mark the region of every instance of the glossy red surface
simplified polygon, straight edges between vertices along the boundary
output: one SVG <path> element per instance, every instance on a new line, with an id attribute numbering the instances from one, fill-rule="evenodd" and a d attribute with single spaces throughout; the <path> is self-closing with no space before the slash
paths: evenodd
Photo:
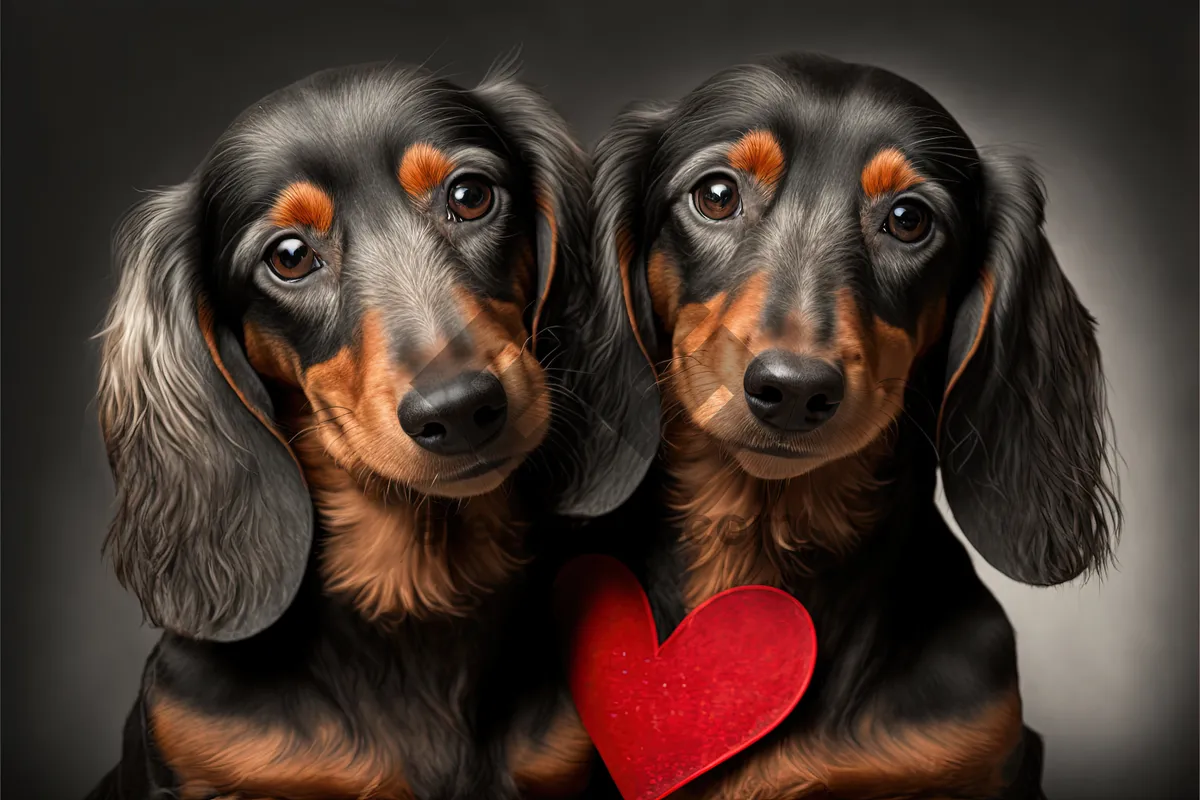
<path id="1" fill-rule="evenodd" d="M 613 558 L 587 555 L 568 564 L 557 579 L 556 604 L 568 644 L 570 687 L 580 717 L 625 800 L 657 800 L 745 749 L 782 722 L 800 700 L 811 678 L 816 656 L 816 636 L 810 616 L 796 599 L 777 589 L 760 586 L 739 587 L 718 594 L 691 612 L 660 648 L 648 601 L 634 574 Z"/>

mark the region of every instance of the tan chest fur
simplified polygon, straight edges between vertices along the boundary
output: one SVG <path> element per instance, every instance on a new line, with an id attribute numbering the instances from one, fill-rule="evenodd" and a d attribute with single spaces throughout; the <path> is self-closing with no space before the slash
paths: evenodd
<path id="1" fill-rule="evenodd" d="M 761 482 L 734 466 L 712 441 L 683 421 L 668 430 L 668 461 L 675 486 L 670 500 L 682 529 L 681 553 L 688 570 L 684 586 L 684 602 L 690 610 L 720 591 L 746 583 L 782 586 L 787 570 L 804 570 L 804 553 L 815 548 L 835 555 L 848 552 L 887 510 L 880 493 L 887 488 L 873 477 L 873 466 L 887 444 L 883 439 L 875 447 L 786 482 Z M 868 716 L 860 720 L 853 734 L 811 733 L 769 738 L 678 794 L 681 800 L 791 800 L 797 797 L 847 800 L 922 797 L 988 797 L 1002 786 L 1002 767 L 1021 737 L 1022 721 L 1020 695 L 1015 691 L 962 718 L 933 720 L 919 725 L 884 725 Z"/>
<path id="2" fill-rule="evenodd" d="M 346 471 L 335 464 L 310 437 L 295 442 L 327 535 L 318 561 L 325 592 L 346 599 L 363 617 L 383 625 L 402 625 L 409 619 L 469 615 L 520 566 L 519 537 L 521 527 L 503 490 L 457 502 L 448 510 L 393 493 L 365 491 Z M 215 717 L 170 697 L 155 697 L 149 703 L 150 730 L 161 754 L 181 782 L 181 798 L 224 797 L 239 800 L 409 800 L 413 797 L 394 743 L 400 734 L 381 721 L 359 720 L 353 732 L 334 714 L 289 726 L 257 724 L 249 712 L 245 717 Z M 530 798 L 567 798 L 581 789 L 591 762 L 591 744 L 571 707 L 560 711 L 547 730 L 531 735 L 514 732 L 506 746 L 509 778 Z"/>
<path id="3" fill-rule="evenodd" d="M 373 742 L 355 741 L 332 720 L 304 731 L 275 726 L 259 726 L 242 719 L 213 717 L 169 698 L 154 700 L 150 710 L 150 729 L 160 753 L 179 780 L 181 798 L 205 798 L 218 791 L 234 798 L 286 798 L 290 800 L 339 800 L 343 798 L 376 798 L 380 800 L 408 800 L 412 797 L 404 777 L 403 768 Z"/>
<path id="4" fill-rule="evenodd" d="M 837 554 L 851 550 L 860 535 L 880 518 L 885 510 L 878 491 L 884 487 L 872 474 L 877 448 L 886 447 L 885 443 L 785 482 L 759 480 L 742 471 L 709 439 L 686 422 L 677 422 L 668 429 L 668 461 L 673 482 L 668 502 L 676 512 L 682 532 L 681 548 L 688 571 L 684 595 L 689 610 L 722 590 L 749 583 L 781 587 L 784 562 L 801 563 L 803 551 L 817 549 Z"/>
<path id="5" fill-rule="evenodd" d="M 991 797 L 1002 788 L 1004 763 L 1021 738 L 1021 703 L 1016 691 L 961 719 L 932 721 L 919 726 L 885 728 L 864 719 L 854 735 L 835 738 L 813 735 L 766 741 L 732 763 L 730 768 L 682 793 L 680 800 L 698 798 L 709 800 L 792 800 L 796 799 L 881 800 L 920 797 Z"/>
<path id="6" fill-rule="evenodd" d="M 150 731 L 164 760 L 179 779 L 181 799 L 209 798 L 215 795 L 236 800 L 365 800 L 409 800 L 413 797 L 394 749 L 388 746 L 387 730 L 373 731 L 355 740 L 344 727 L 331 720 L 308 726 L 304 729 L 257 725 L 244 719 L 214 717 L 173 699 L 159 698 L 150 705 Z M 507 764 L 510 777 L 524 795 L 533 798 L 567 798 L 582 791 L 590 771 L 592 747 L 572 707 L 561 711 L 546 731 L 535 737 L 517 733 L 508 744 Z"/>

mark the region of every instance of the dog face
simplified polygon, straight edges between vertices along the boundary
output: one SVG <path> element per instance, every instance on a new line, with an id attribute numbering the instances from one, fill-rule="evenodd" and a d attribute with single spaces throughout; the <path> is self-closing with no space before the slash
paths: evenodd
<path id="1" fill-rule="evenodd" d="M 346 468 L 438 496 L 461 497 L 493 489 L 542 440 L 550 416 L 544 376 L 529 343 L 540 286 L 535 259 L 537 202 L 530 168 L 497 130 L 486 125 L 483 105 L 465 93 L 394 84 L 395 78 L 346 76 L 282 94 L 239 122 L 221 142 L 204 178 L 213 202 L 206 225 L 207 249 L 220 279 L 245 296 L 241 333 L 254 370 L 303 391 L 323 446 Z"/>
<path id="2" fill-rule="evenodd" d="M 1062 274 L 1041 233 L 1042 195 L 1036 176 L 1022 161 L 983 161 L 959 125 L 923 89 L 881 70 L 822 59 L 796 57 L 722 72 L 673 106 L 639 106 L 622 115 L 598 147 L 596 195 L 600 202 L 596 247 L 621 275 L 627 311 L 673 408 L 743 470 L 766 481 L 792 478 L 860 452 L 887 432 L 927 384 L 942 394 L 940 415 L 926 435 L 937 442 L 948 497 L 966 533 L 991 562 L 1013 577 L 1039 584 L 1066 580 L 1105 556 L 1114 502 L 1105 482 L 1108 467 L 1102 382 L 1091 319 Z"/>
<path id="3" fill-rule="evenodd" d="M 372 66 L 321 73 L 256 103 L 232 125 L 189 181 L 152 197 L 136 210 L 117 236 L 121 283 L 109 315 L 101 378 L 102 422 L 117 482 L 119 510 L 110 541 L 121 578 L 133 586 L 152 620 L 177 631 L 210 638 L 238 638 L 259 630 L 285 608 L 304 571 L 312 525 L 311 504 L 278 422 L 301 426 L 355 479 L 450 498 L 493 491 L 542 440 L 551 421 L 547 378 L 533 351 L 539 316 L 562 253 L 578 246 L 587 180 L 586 161 L 558 118 L 540 98 L 507 77 L 493 78 L 471 92 L 407 69 Z M 267 385 L 285 386 L 300 408 L 274 409 Z"/>
<path id="4" fill-rule="evenodd" d="M 723 445 L 747 473 L 770 480 L 791 477 L 859 451 L 888 427 L 902 409 L 906 381 L 915 356 L 937 339 L 951 270 L 969 234 L 957 212 L 964 199 L 953 195 L 964 157 L 961 134 L 934 134 L 919 114 L 900 114 L 902 108 L 918 108 L 919 96 L 875 98 L 865 90 L 840 114 L 819 100 L 778 113 L 765 96 L 710 126 L 670 125 L 658 155 L 649 206 L 662 214 L 660 230 L 647 255 L 647 287 L 655 316 L 663 325 L 673 397 L 698 428 Z M 693 102 L 704 107 L 718 100 L 703 91 Z"/>

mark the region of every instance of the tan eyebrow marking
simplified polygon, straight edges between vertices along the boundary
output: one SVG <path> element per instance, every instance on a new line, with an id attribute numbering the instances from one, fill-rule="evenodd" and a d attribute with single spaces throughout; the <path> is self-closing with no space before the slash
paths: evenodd
<path id="1" fill-rule="evenodd" d="M 300 181 L 288 185 L 273 203 L 269 216 L 272 223 L 279 227 L 308 226 L 326 234 L 332 226 L 334 212 L 333 201 L 325 191 L 310 182 Z"/>
<path id="2" fill-rule="evenodd" d="M 433 145 L 423 142 L 419 142 L 410 146 L 403 155 L 398 171 L 398 178 L 405 191 L 413 198 L 422 198 L 445 180 L 454 168 L 454 164 L 448 156 Z"/>
<path id="3" fill-rule="evenodd" d="M 782 177 L 784 169 L 784 159 L 781 146 L 773 134 L 764 130 L 754 130 L 743 135 L 730 149 L 727 158 L 731 167 L 751 174 L 767 188 L 773 188 Z"/>
<path id="4" fill-rule="evenodd" d="M 897 149 L 889 147 L 878 152 L 864 168 L 861 175 L 861 185 L 867 196 L 873 198 L 892 192 L 902 191 L 924 181 L 904 155 Z"/>

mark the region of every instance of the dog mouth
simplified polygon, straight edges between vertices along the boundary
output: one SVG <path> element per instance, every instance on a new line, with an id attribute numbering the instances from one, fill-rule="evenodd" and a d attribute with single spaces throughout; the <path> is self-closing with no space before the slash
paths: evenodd
<path id="1" fill-rule="evenodd" d="M 461 499 L 486 494 L 501 487 L 522 459 L 517 455 L 508 455 L 502 457 L 478 458 L 472 462 L 453 470 L 440 470 L 427 482 L 420 482 L 415 485 L 418 490 L 435 496 Z"/>
<path id="2" fill-rule="evenodd" d="M 739 469 L 756 478 L 767 480 L 782 480 L 797 477 L 819 468 L 833 457 L 822 448 L 815 447 L 816 442 L 806 441 L 783 441 L 747 436 L 720 436 L 709 431 L 708 435 L 711 439 Z M 809 434 L 797 434 L 802 438 Z"/>
<path id="3" fill-rule="evenodd" d="M 512 455 L 503 457 L 477 461 L 460 470 L 439 475 L 436 483 L 453 483 L 477 478 L 504 467 L 515 459 Z"/>
<path id="4" fill-rule="evenodd" d="M 723 449 L 730 453 L 743 453 L 797 461 L 815 460 L 825 458 L 823 453 L 801 441 L 788 441 L 775 438 L 771 440 L 741 436 L 730 436 L 707 429 L 706 434 Z M 798 437 L 803 437 L 807 434 L 797 434 Z"/>
<path id="5" fill-rule="evenodd" d="M 772 444 L 764 445 L 753 443 L 731 443 L 725 442 L 726 447 L 754 454 L 794 460 L 803 460 L 821 458 L 818 454 L 808 451 L 799 451 L 789 446 Z"/>

